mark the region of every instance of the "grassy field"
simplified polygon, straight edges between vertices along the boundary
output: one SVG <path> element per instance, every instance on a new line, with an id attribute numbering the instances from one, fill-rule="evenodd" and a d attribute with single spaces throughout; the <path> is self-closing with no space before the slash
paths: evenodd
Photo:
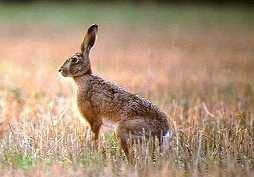
<path id="1" fill-rule="evenodd" d="M 0 145 L 0 176 L 37 176 L 41 177 L 62 176 L 161 176 L 254 176 L 254 37 L 254 10 L 250 8 L 197 6 L 173 6 L 118 4 L 111 5 L 105 4 L 50 4 L 12 5 L 0 4 L 0 11 Z M 57 71 L 66 58 L 78 50 L 85 28 L 92 23 L 99 23 L 99 34 L 91 56 L 93 72 L 133 92 L 148 98 L 166 112 L 174 132 L 170 147 L 165 153 L 159 155 L 158 150 L 152 158 L 148 145 L 144 144 L 134 147 L 136 154 L 135 164 L 129 164 L 121 151 L 109 125 L 104 127 L 98 150 L 92 149 L 89 126 L 79 115 L 75 102 L 75 86 L 72 81 L 61 77 Z"/>

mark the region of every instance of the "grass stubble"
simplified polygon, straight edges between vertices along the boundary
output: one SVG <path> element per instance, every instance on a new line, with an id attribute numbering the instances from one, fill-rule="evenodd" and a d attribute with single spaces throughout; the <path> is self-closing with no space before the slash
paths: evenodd
<path id="1" fill-rule="evenodd" d="M 149 143 L 142 143 L 133 147 L 136 158 L 134 164 L 129 164 L 119 146 L 113 132 L 107 126 L 103 128 L 99 143 L 99 149 L 95 150 L 92 145 L 89 126 L 80 117 L 75 105 L 73 83 L 62 79 L 57 73 L 57 69 L 65 59 L 63 58 L 68 56 L 78 48 L 81 31 L 69 28 L 65 30 L 50 26 L 41 26 L 39 35 L 37 26 L 21 27 L 18 31 L 8 26 L 1 29 L 0 92 L 0 133 L 1 137 L 0 146 L 0 176 L 148 176 L 250 176 L 254 176 L 254 119 L 253 115 L 254 101 L 253 68 L 254 64 L 253 39 L 248 38 L 254 33 L 247 29 L 230 28 L 224 30 L 201 28 L 197 30 L 174 27 L 158 31 L 157 27 L 149 29 L 136 28 L 131 32 L 122 26 L 117 29 L 107 26 L 101 32 L 92 53 L 92 63 L 94 72 L 130 90 L 150 99 L 167 113 L 174 134 L 166 151 L 159 155 L 158 148 L 152 156 Z"/>

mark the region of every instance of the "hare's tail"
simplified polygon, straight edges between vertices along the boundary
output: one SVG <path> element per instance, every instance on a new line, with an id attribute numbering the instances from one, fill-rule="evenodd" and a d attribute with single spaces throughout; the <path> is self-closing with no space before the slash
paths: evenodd
<path id="1" fill-rule="evenodd" d="M 170 149 L 170 142 L 172 141 L 173 133 L 171 130 L 168 130 L 166 134 L 162 136 L 162 143 L 160 149 L 161 152 L 164 152 Z"/>
<path id="2" fill-rule="evenodd" d="M 173 134 L 174 133 L 170 130 L 169 129 L 165 135 L 163 135 L 163 138 L 170 139 L 172 138 Z"/>

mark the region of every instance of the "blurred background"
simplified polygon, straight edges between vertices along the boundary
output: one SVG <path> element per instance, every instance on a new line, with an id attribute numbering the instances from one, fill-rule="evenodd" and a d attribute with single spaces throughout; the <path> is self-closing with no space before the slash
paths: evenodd
<path id="1" fill-rule="evenodd" d="M 91 53 L 91 59 L 93 72 L 133 92 L 138 93 L 149 98 L 157 104 L 162 105 L 167 109 L 167 103 L 176 100 L 184 104 L 186 100 L 191 103 L 198 100 L 205 101 L 212 105 L 221 101 L 239 103 L 249 107 L 254 99 L 253 88 L 254 68 L 254 10 L 249 1 L 224 0 L 208 1 L 191 0 L 171 1 L 64 1 L 2 0 L 0 4 L 0 104 L 2 115 L 4 106 L 9 104 L 16 111 L 9 111 L 11 115 L 25 108 L 32 112 L 36 112 L 45 106 L 62 96 L 66 102 L 71 102 L 73 91 L 71 82 L 66 83 L 63 78 L 59 76 L 57 70 L 67 57 L 78 51 L 85 31 L 89 25 L 95 23 L 99 24 L 99 32 L 95 47 Z"/>
<path id="2" fill-rule="evenodd" d="M 141 0 L 122 0 L 124 1 L 111 0 L 101 1 L 103 0 L 98 0 L 95 2 L 126 2 L 141 3 L 185 3 L 183 4 L 189 3 L 193 4 L 194 3 L 201 3 L 220 4 L 220 5 L 225 3 L 228 4 L 228 3 L 230 4 L 234 3 L 241 4 L 252 4 L 250 3 L 254 1 L 248 0 L 241 0 L 243 1 L 235 0 L 169 0 L 171 1 L 165 0 L 147 0 L 149 1 Z M 0 0 L 3 2 L 18 2 L 20 3 L 40 1 L 41 0 Z M 88 0 L 74 0 L 71 2 L 93 2 Z M 56 2 L 68 2 L 68 0 L 52 0 L 51 2 L 55 1 Z M 50 2 L 49 0 L 48 2 Z"/>

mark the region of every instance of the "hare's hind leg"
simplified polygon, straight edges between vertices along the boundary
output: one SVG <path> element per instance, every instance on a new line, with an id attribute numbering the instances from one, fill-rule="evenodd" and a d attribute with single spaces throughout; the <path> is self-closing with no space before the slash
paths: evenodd
<path id="1" fill-rule="evenodd" d="M 152 131 L 152 126 L 142 118 L 136 118 L 138 119 L 134 119 L 122 121 L 119 123 L 117 128 L 116 131 L 117 138 L 119 139 L 121 146 L 128 160 L 131 161 L 134 157 L 134 155 L 132 151 L 131 150 L 131 146 L 132 146 L 134 142 L 141 140 L 145 137 L 146 138 L 150 136 L 153 136 Z"/>

